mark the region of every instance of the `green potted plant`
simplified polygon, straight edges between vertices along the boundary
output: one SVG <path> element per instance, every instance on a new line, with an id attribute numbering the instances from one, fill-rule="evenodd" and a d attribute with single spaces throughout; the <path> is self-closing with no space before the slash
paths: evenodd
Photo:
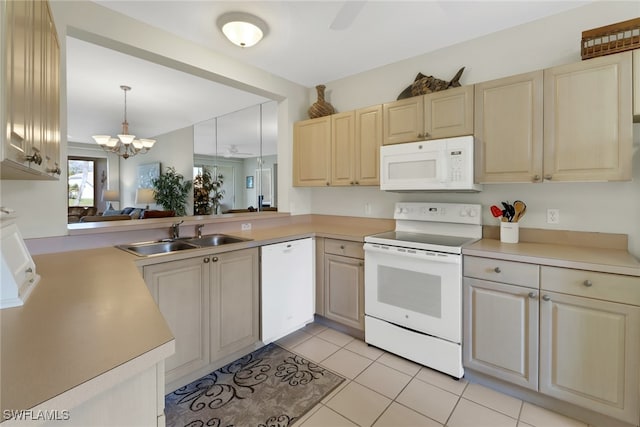
<path id="1" fill-rule="evenodd" d="M 169 167 L 166 171 L 157 178 L 152 181 L 153 188 L 155 193 L 154 196 L 157 203 L 167 210 L 175 211 L 176 216 L 185 216 L 186 212 L 185 208 L 188 196 L 192 186 L 192 181 L 189 180 L 185 181 L 183 175 L 177 173 L 174 167 Z"/>
<path id="2" fill-rule="evenodd" d="M 214 183 L 210 173 L 206 168 L 202 168 L 202 172 L 197 175 L 194 179 L 194 215 L 211 215 L 211 209 L 212 199 L 210 195 L 214 188 Z"/>

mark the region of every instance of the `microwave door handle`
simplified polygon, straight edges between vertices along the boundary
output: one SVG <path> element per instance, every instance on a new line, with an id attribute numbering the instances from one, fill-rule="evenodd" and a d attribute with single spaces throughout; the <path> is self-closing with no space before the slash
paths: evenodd
<path id="1" fill-rule="evenodd" d="M 439 163 L 441 166 L 438 171 L 438 172 L 440 176 L 438 177 L 440 183 L 446 183 L 447 181 L 449 168 L 448 159 L 446 155 L 446 150 L 441 150 L 440 153 L 440 159 Z"/>

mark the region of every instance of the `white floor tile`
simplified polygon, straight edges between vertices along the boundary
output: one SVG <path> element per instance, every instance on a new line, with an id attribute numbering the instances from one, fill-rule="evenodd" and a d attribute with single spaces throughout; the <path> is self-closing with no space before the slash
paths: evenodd
<path id="1" fill-rule="evenodd" d="M 384 351 L 376 347 L 369 345 L 363 341 L 359 340 L 353 340 L 347 344 L 344 348 L 359 354 L 372 360 L 378 359 L 384 352 Z"/>
<path id="2" fill-rule="evenodd" d="M 422 367 L 416 376 L 416 378 L 458 395 L 461 395 L 468 383 L 464 378 L 457 380 L 445 374 L 426 367 Z"/>
<path id="3" fill-rule="evenodd" d="M 478 404 L 462 398 L 458 403 L 455 408 L 447 423 L 447 427 L 516 427 L 517 420 L 501 413 L 485 407 Z"/>
<path id="4" fill-rule="evenodd" d="M 582 422 L 542 408 L 538 406 L 525 402 L 523 405 L 520 417 L 520 421 L 530 424 L 536 427 L 587 427 L 587 424 Z"/>
<path id="5" fill-rule="evenodd" d="M 337 351 L 340 347 L 314 336 L 294 347 L 291 350 L 301 355 L 305 358 L 319 364 L 321 362 L 329 356 Z"/>
<path id="6" fill-rule="evenodd" d="M 349 384 L 352 380 L 347 379 L 344 381 L 329 394 L 322 399 L 321 404 L 325 404 L 330 400 Z"/>
<path id="7" fill-rule="evenodd" d="M 354 340 L 354 338 L 348 335 L 338 331 L 331 329 L 327 329 L 315 335 L 316 336 L 332 343 L 341 347 L 345 346 L 345 345 Z"/>
<path id="8" fill-rule="evenodd" d="M 301 330 L 312 335 L 315 335 L 323 331 L 329 329 L 325 326 L 317 323 L 309 323 L 303 328 Z"/>
<path id="9" fill-rule="evenodd" d="M 390 406 L 379 418 L 374 425 L 374 427 L 442 427 L 442 424 L 422 415 L 417 412 L 397 403 L 393 402 Z"/>
<path id="10" fill-rule="evenodd" d="M 324 406 L 323 406 L 310 417 L 306 421 L 302 423 L 301 427 L 355 427 L 358 426 L 334 411 Z"/>
<path id="11" fill-rule="evenodd" d="M 417 374 L 421 367 L 420 365 L 390 353 L 385 353 L 377 359 L 378 362 L 400 371 L 408 375 L 413 376 Z"/>
<path id="12" fill-rule="evenodd" d="M 355 381 L 394 400 L 405 386 L 411 381 L 412 377 L 387 366 L 374 361 L 373 363 L 358 376 L 356 377 Z"/>
<path id="13" fill-rule="evenodd" d="M 301 343 L 314 336 L 306 332 L 301 329 L 290 334 L 275 342 L 282 347 L 287 349 L 291 349 Z"/>
<path id="14" fill-rule="evenodd" d="M 475 383 L 472 383 L 467 386 L 462 396 L 467 399 L 500 412 L 513 418 L 517 418 L 519 417 L 522 404 L 522 401 L 513 397 L 501 393 Z"/>
<path id="15" fill-rule="evenodd" d="M 331 399 L 327 402 L 327 406 L 352 421 L 361 426 L 371 426 L 375 420 L 379 417 L 391 402 L 391 400 L 361 385 L 351 381 L 347 386 Z"/>
<path id="16" fill-rule="evenodd" d="M 300 426 L 307 420 L 316 412 L 325 405 L 320 404 L 319 402 L 318 404 L 308 411 L 301 417 L 293 423 L 292 427 L 298 427 Z"/>
<path id="17" fill-rule="evenodd" d="M 322 365 L 327 368 L 347 378 L 352 379 L 356 377 L 372 363 L 371 360 L 345 349 L 340 349 L 324 360 L 323 359 Z"/>
<path id="18" fill-rule="evenodd" d="M 417 379 L 413 379 L 397 397 L 396 401 L 417 411 L 426 416 L 444 424 L 447 420 L 459 398 L 457 395 L 446 391 Z"/>

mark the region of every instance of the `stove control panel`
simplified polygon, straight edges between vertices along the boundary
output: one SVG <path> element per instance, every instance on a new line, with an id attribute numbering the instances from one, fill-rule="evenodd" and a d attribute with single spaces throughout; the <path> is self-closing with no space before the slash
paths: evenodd
<path id="1" fill-rule="evenodd" d="M 442 203 L 416 202 L 397 202 L 395 208 L 394 215 L 394 219 L 399 220 L 409 220 L 416 221 L 437 222 L 458 223 L 480 225 L 482 217 L 481 212 L 482 206 L 479 204 L 464 204 Z"/>

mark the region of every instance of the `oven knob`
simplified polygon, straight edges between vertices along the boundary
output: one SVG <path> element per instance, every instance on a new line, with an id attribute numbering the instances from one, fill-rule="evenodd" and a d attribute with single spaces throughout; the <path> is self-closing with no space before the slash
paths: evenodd
<path id="1" fill-rule="evenodd" d="M 472 208 L 470 208 L 469 211 L 469 217 L 475 217 L 477 214 L 476 210 L 475 210 Z"/>
<path id="2" fill-rule="evenodd" d="M 463 207 L 460 211 L 460 215 L 461 217 L 465 217 L 467 216 L 467 212 Z"/>

